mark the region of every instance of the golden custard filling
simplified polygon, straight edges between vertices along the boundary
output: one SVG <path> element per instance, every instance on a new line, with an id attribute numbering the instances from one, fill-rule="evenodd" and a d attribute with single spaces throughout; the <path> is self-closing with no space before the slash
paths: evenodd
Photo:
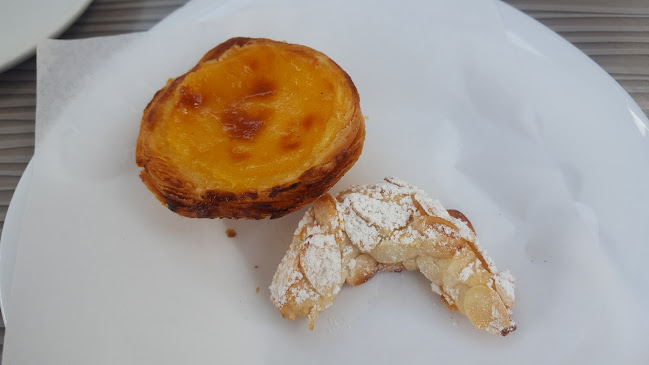
<path id="1" fill-rule="evenodd" d="M 295 47 L 273 47 L 266 44 L 252 44 L 230 50 L 219 59 L 205 62 L 184 77 L 174 91 L 158 126 L 164 133 L 156 148 L 175 166 L 182 166 L 180 172 L 200 186 L 210 185 L 235 192 L 245 191 L 251 188 L 267 188 L 281 181 L 290 181 L 315 164 L 348 121 L 341 113 L 350 110 L 351 91 L 339 82 L 346 79 L 343 72 L 324 57 L 318 58 Z"/>

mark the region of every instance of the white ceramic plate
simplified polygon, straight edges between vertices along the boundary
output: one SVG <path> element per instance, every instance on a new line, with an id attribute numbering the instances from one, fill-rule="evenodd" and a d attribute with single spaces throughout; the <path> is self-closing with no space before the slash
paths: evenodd
<path id="1" fill-rule="evenodd" d="M 24 210 L 31 180 L 32 172 L 32 164 L 29 163 L 17 186 L 8 209 L 0 240 L 0 307 L 2 310 L 3 323 L 7 324 L 6 304 L 9 300 L 13 281 L 13 276 L 20 235 L 21 220 Z"/>
<path id="2" fill-rule="evenodd" d="M 3 0 L 0 4 L 0 39 L 0 72 L 12 66 L 33 54 L 38 42 L 44 39 L 57 36 L 65 30 L 77 17 L 81 15 L 92 0 L 58 0 L 54 2 L 46 0 Z"/>
<path id="3" fill-rule="evenodd" d="M 304 20 L 300 8 L 244 12 L 216 21 L 193 35 L 219 30 L 222 37 L 240 34 L 268 19 L 278 21 L 257 32 L 273 37 L 306 43 L 326 52 L 351 74 L 360 92 L 364 112 L 370 116 L 364 154 L 339 185 L 371 183 L 388 174 L 398 175 L 437 196 L 449 208 L 459 208 L 471 218 L 484 246 L 500 267 L 510 269 L 518 277 L 515 315 L 519 329 L 504 340 L 474 330 L 464 317 L 450 313 L 430 292 L 426 281 L 414 274 L 382 275 L 357 288 L 344 288 L 334 305 L 320 316 L 314 332 L 307 331 L 305 321 L 283 321 L 269 302 L 267 286 L 284 250 L 300 214 L 275 221 L 250 222 L 187 220 L 162 209 L 138 180 L 131 153 L 141 111 L 132 104 L 144 104 L 159 85 L 136 83 L 126 91 L 117 78 L 162 80 L 191 66 L 194 60 L 183 56 L 213 44 L 213 39 L 186 38 L 172 30 L 161 38 L 152 37 L 121 57 L 143 63 L 116 63 L 92 80 L 39 147 L 34 174 L 30 191 L 31 224 L 20 224 L 20 191 L 8 214 L 12 221 L 3 234 L 3 251 L 15 245 L 4 241 L 21 229 L 14 279 L 2 277 L 4 303 L 9 303 L 5 356 L 16 363 L 162 363 L 292 363 L 409 362 L 561 363 L 591 361 L 632 363 L 648 355 L 642 343 L 647 334 L 649 296 L 640 288 L 647 287 L 648 224 L 649 146 L 646 139 L 647 120 L 635 103 L 604 71 L 564 40 L 529 18 L 501 3 L 497 4 L 505 30 L 504 44 L 480 42 L 492 37 L 478 33 L 481 14 L 465 9 L 455 15 L 469 18 L 461 25 L 431 12 L 427 2 L 419 12 L 382 1 L 384 18 L 367 17 L 364 24 L 368 29 L 352 29 L 356 18 L 339 20 L 351 28 L 330 28 L 338 37 L 322 34 L 318 16 Z M 159 60 L 169 44 L 185 49 L 172 66 L 145 62 L 147 56 Z M 121 98 L 105 104 L 90 103 L 97 96 L 119 90 Z M 355 43 L 339 36 L 349 31 L 375 43 Z M 348 16 L 367 16 L 363 7 L 350 5 Z M 225 239 L 224 230 L 228 225 L 240 232 L 235 240 Z M 442 32 L 426 32 L 429 17 Z"/>

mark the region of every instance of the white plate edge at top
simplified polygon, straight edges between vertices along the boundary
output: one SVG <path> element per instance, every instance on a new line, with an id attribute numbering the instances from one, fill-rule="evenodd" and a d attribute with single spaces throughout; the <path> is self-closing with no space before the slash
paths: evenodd
<path id="1" fill-rule="evenodd" d="M 37 39 L 26 39 L 22 47 L 17 47 L 9 50 L 7 55 L 0 54 L 0 72 L 6 71 L 34 54 L 37 43 L 41 40 L 49 38 L 55 38 L 66 30 L 87 8 L 93 0 L 67 0 L 67 4 L 62 4 L 59 0 L 56 5 L 58 8 L 64 8 L 69 11 L 65 13 L 61 21 L 57 23 L 37 22 L 24 22 L 30 26 L 34 26 L 34 24 L 43 24 L 43 28 L 39 30 Z M 11 35 L 20 37 L 21 32 L 19 30 Z M 50 2 L 44 1 L 44 7 L 51 6 Z M 50 14 L 46 11 L 40 11 L 39 14 Z"/>

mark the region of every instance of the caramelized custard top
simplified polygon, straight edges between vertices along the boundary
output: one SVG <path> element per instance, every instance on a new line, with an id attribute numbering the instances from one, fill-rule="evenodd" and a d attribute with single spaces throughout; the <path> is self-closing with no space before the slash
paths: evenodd
<path id="1" fill-rule="evenodd" d="M 158 125 L 165 133 L 158 147 L 184 173 L 205 184 L 217 181 L 220 187 L 235 191 L 244 191 L 252 187 L 265 188 L 273 181 L 295 178 L 314 164 L 319 154 L 326 150 L 341 129 L 345 128 L 347 119 L 342 113 L 348 112 L 353 98 L 343 71 L 321 53 L 304 51 L 304 47 L 287 44 L 252 44 L 230 50 L 218 60 L 207 61 L 184 77 L 167 104 Z"/>

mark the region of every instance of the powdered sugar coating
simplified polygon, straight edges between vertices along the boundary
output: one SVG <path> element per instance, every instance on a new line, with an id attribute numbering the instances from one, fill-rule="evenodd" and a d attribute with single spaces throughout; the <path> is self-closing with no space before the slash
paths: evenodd
<path id="1" fill-rule="evenodd" d="M 422 208 L 426 213 L 432 216 L 438 216 L 443 218 L 450 217 L 447 212 L 441 204 L 440 202 L 429 197 L 422 191 L 417 191 L 414 195 L 415 200 Z"/>
<path id="2" fill-rule="evenodd" d="M 513 303 L 515 300 L 515 279 L 511 273 L 508 270 L 495 274 L 493 278 L 496 289 L 498 293 L 503 299 L 507 303 Z"/>
<path id="3" fill-rule="evenodd" d="M 491 315 L 493 319 L 488 325 L 486 329 L 489 332 L 494 334 L 498 334 L 503 330 L 501 325 L 500 324 L 502 320 L 501 315 L 496 306 L 492 306 L 491 311 Z"/>
<path id="4" fill-rule="evenodd" d="M 362 252 L 368 252 L 374 248 L 380 241 L 380 235 L 378 230 L 360 217 L 353 211 L 349 211 L 344 218 L 344 226 L 348 236 L 352 243 L 358 247 Z"/>
<path id="5" fill-rule="evenodd" d="M 462 281 L 467 281 L 470 276 L 474 273 L 475 273 L 476 268 L 480 266 L 480 264 L 481 264 L 479 260 L 476 260 L 471 263 L 464 268 L 460 273 L 459 278 Z"/>
<path id="6" fill-rule="evenodd" d="M 317 299 L 318 295 L 318 294 L 311 290 L 309 290 L 302 288 L 293 288 L 291 289 L 291 293 L 295 298 L 295 300 L 297 304 L 301 304 L 302 303 L 308 299 L 312 300 Z"/>
<path id="7" fill-rule="evenodd" d="M 289 249 L 286 256 L 282 260 L 276 272 L 270 287 L 271 299 L 274 304 L 279 307 L 283 306 L 287 301 L 287 294 L 291 286 L 299 281 L 303 276 L 300 272 L 297 266 L 298 260 L 298 251 L 296 250 Z"/>
<path id="8" fill-rule="evenodd" d="M 332 234 L 328 235 L 317 234 L 308 237 L 305 241 L 306 249 L 300 263 L 307 279 L 318 293 L 322 295 L 326 295 L 332 291 L 341 281 L 342 260 L 341 256 L 341 252 Z"/>
<path id="9" fill-rule="evenodd" d="M 400 202 L 386 201 L 363 194 L 357 193 L 352 193 L 345 196 L 341 205 L 344 210 L 349 212 L 353 210 L 356 214 L 370 225 L 386 230 L 393 230 L 401 228 L 405 226 L 414 209 L 411 203 L 405 202 Z"/>

